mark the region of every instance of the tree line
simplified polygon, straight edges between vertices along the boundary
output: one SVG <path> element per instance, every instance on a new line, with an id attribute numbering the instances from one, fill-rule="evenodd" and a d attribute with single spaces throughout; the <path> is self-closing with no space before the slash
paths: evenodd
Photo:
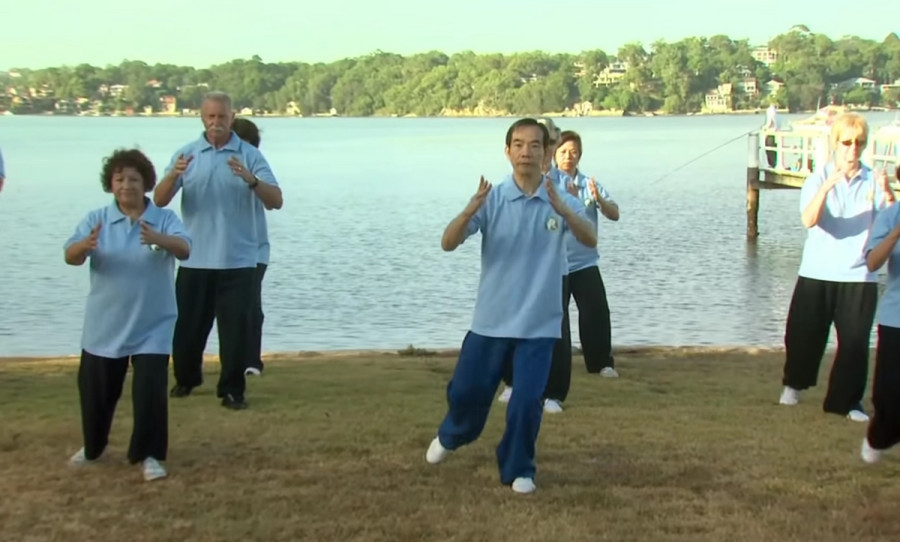
<path id="1" fill-rule="evenodd" d="M 5 88 L 45 88 L 45 95 L 19 107 L 35 110 L 59 100 L 102 101 L 112 109 L 157 107 L 161 96 L 176 95 L 178 109 L 197 109 L 206 90 L 224 90 L 232 96 L 236 107 L 271 112 L 295 111 L 305 115 L 334 113 L 347 116 L 485 114 L 534 114 L 560 112 L 589 103 L 592 108 L 638 113 L 647 112 L 684 113 L 701 111 L 707 93 L 724 83 L 738 84 L 747 79 L 755 79 L 761 89 L 768 80 L 784 83 L 776 93 L 734 94 L 734 108 L 758 108 L 772 103 L 792 111 L 807 110 L 829 103 L 896 106 L 900 95 L 894 90 L 882 93 L 876 88 L 834 88 L 835 84 L 857 77 L 870 78 L 880 85 L 900 80 L 900 38 L 893 32 L 880 42 L 851 36 L 835 40 L 799 26 L 770 40 L 768 47 L 779 54 L 770 66 L 755 59 L 751 43 L 722 35 L 686 38 L 675 42 L 656 41 L 648 48 L 638 42 L 623 45 L 613 55 L 599 49 L 573 54 L 550 54 L 538 51 L 507 54 L 445 53 L 434 51 L 406 56 L 381 51 L 328 63 L 283 62 L 267 64 L 258 55 L 203 68 L 127 60 L 116 66 L 98 67 L 86 64 L 39 69 L 15 69 L 1 76 Z M 124 84 L 127 88 L 114 98 L 99 89 Z M 16 105 L 7 91 L 4 106 L 16 112 Z M 612 67 L 617 77 L 597 83 Z"/>

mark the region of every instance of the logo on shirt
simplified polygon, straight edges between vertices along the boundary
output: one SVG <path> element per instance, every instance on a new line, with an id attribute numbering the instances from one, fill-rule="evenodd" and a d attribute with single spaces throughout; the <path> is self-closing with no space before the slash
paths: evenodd
<path id="1" fill-rule="evenodd" d="M 551 231 L 555 231 L 559 228 L 559 224 L 557 218 L 555 217 L 550 217 L 547 222 L 546 224 L 547 230 Z"/>

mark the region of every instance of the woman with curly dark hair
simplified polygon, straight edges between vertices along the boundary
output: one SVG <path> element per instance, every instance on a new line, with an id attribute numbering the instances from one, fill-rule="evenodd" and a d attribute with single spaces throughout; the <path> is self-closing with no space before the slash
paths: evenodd
<path id="1" fill-rule="evenodd" d="M 148 481 L 165 477 L 167 472 L 160 462 L 166 459 L 168 438 L 167 415 L 168 358 L 171 352 L 173 331 L 177 314 L 174 283 L 175 259 L 183 260 L 190 255 L 191 242 L 181 221 L 174 212 L 156 207 L 145 194 L 153 189 L 156 181 L 155 169 L 149 159 L 138 150 L 118 150 L 105 160 L 101 175 L 102 190 L 114 195 L 111 205 L 89 212 L 64 245 L 66 264 L 77 266 L 90 259 L 90 289 L 86 304 L 78 379 L 84 446 L 69 459 L 72 466 L 84 466 L 97 460 L 105 450 L 111 425 L 130 360 L 134 368 L 132 393 L 134 424 L 128 454 L 130 463 L 141 465 L 144 479 Z"/>

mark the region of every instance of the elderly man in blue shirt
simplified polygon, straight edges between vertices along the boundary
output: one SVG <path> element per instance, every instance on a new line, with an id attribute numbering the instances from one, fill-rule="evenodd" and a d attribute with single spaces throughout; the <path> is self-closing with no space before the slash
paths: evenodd
<path id="1" fill-rule="evenodd" d="M 800 194 L 800 218 L 807 231 L 799 272 L 788 313 L 785 334 L 786 355 L 782 379 L 783 389 L 779 402 L 783 405 L 797 405 L 802 391 L 815 385 L 832 323 L 837 331 L 838 348 L 831 370 L 823 410 L 859 422 L 870 421 L 862 405 L 868 374 L 870 336 L 878 298 L 876 274 L 865 267 L 863 256 L 869 230 L 878 211 L 896 199 L 883 172 L 877 174 L 860 160 L 868 139 L 868 124 L 861 115 L 851 113 L 838 116 L 831 128 L 832 159 L 818 167 L 805 181 Z"/>
<path id="2" fill-rule="evenodd" d="M 541 166 L 548 151 L 550 137 L 546 127 L 531 118 L 515 121 L 506 134 L 506 153 L 514 172 L 495 188 L 482 177 L 478 190 L 464 210 L 446 227 L 441 244 L 445 251 L 453 251 L 470 236 L 481 231 L 481 274 L 472 325 L 463 342 L 456 367 L 447 388 L 448 411 L 426 453 L 426 460 L 433 465 L 443 461 L 450 452 L 477 439 L 483 430 L 507 357 L 512 353 L 514 392 L 507 407 L 506 428 L 497 450 L 501 482 L 521 494 L 535 491 L 535 447 L 543 413 L 542 398 L 550 369 L 553 347 L 559 341 L 562 319 L 562 278 L 566 271 L 566 231 L 570 231 L 586 246 L 596 246 L 596 233 L 585 214 L 585 206 L 557 186 L 542 173 Z"/>
<path id="3" fill-rule="evenodd" d="M 569 387 L 571 367 L 571 340 L 566 338 L 566 334 L 571 332 L 568 326 L 568 318 L 564 317 L 562 337 L 554 346 L 553 359 L 544 395 L 543 405 L 545 413 L 558 413 L 562 412 L 560 400 L 565 398 Z M 537 121 L 547 129 L 549 136 L 548 146 L 542 162 L 542 172 L 558 187 L 561 183 L 561 173 L 554 161 L 554 154 L 560 141 L 561 131 L 550 117 L 542 117 Z M 497 400 L 502 403 L 508 403 L 513 392 L 513 356 L 511 352 L 504 366 L 502 378 L 504 387 Z M 563 299 L 567 300 L 569 296 L 568 277 L 566 273 L 562 278 Z"/>
<path id="4" fill-rule="evenodd" d="M 283 203 L 282 193 L 267 161 L 256 147 L 240 139 L 231 129 L 234 117 L 230 96 L 221 92 L 210 92 L 205 97 L 200 111 L 205 130 L 200 138 L 185 145 L 174 154 L 163 179 L 156 188 L 154 198 L 157 205 L 163 207 L 169 204 L 178 191 L 182 191 L 181 211 L 185 226 L 194 243 L 190 257 L 180 265 L 176 280 L 178 313 L 173 342 L 173 363 L 176 382 L 170 393 L 174 397 L 186 397 L 202 382 L 202 357 L 213 320 L 217 321 L 220 345 L 221 372 L 216 392 L 224 407 L 236 410 L 246 408 L 244 367 L 253 350 L 251 328 L 254 324 L 254 305 L 260 238 L 258 229 L 259 217 L 267 208 L 280 209 Z"/>

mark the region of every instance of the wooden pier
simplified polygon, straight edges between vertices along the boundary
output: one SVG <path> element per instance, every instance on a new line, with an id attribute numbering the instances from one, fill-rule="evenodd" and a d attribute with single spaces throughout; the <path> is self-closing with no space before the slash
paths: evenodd
<path id="1" fill-rule="evenodd" d="M 791 130 L 762 130 L 750 133 L 748 139 L 747 195 L 747 240 L 755 240 L 758 236 L 758 215 L 761 190 L 780 189 L 799 189 L 816 166 L 816 161 L 827 160 L 830 155 L 829 148 L 830 131 L 819 126 L 797 127 Z M 878 128 L 871 128 L 867 148 L 863 151 L 862 161 L 874 169 L 886 169 L 895 192 L 900 191 L 895 173 L 900 160 L 900 125 L 894 124 Z"/>

